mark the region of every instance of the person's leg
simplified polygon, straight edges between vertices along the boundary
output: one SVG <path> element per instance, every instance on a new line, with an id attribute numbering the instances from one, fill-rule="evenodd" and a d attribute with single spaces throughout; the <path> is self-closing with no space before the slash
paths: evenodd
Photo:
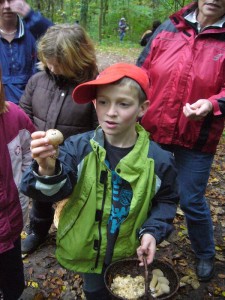
<path id="1" fill-rule="evenodd" d="M 174 152 L 176 163 L 178 170 L 178 180 L 180 200 L 180 205 L 185 214 L 189 236 L 191 244 L 197 258 L 209 262 L 209 268 L 204 265 L 208 271 L 207 270 L 200 272 L 203 277 L 212 277 L 212 261 L 215 255 L 215 248 L 213 231 L 213 227 L 210 210 L 204 195 L 206 189 L 211 167 L 213 160 L 213 155 L 185 149 L 181 148 L 176 148 Z"/>
<path id="2" fill-rule="evenodd" d="M 94 274 L 84 273 L 83 275 L 82 273 L 83 281 L 83 290 L 85 294 L 86 299 L 89 300 L 109 300 L 112 298 L 111 297 L 105 285 L 104 280 L 104 275 L 102 274 Z"/>
<path id="3" fill-rule="evenodd" d="M 22 253 L 30 253 L 36 250 L 46 239 L 54 217 L 54 210 L 52 207 L 52 203 L 44 202 L 37 201 L 33 199 L 32 204 L 32 208 L 30 214 L 30 226 L 29 233 L 26 239 L 22 240 Z"/>
<path id="4" fill-rule="evenodd" d="M 15 243 L 15 247 L 12 249 L 1 254 L 0 255 L 0 288 L 2 291 L 4 296 L 4 300 L 15 300 L 19 298 L 23 291 L 25 286 L 24 275 L 23 264 L 21 256 L 21 242 L 20 237 Z"/>

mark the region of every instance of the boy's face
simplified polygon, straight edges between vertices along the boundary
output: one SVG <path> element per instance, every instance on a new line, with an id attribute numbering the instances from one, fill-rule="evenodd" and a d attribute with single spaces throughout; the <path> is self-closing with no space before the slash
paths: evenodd
<path id="1" fill-rule="evenodd" d="M 137 118 L 142 116 L 147 109 L 150 101 L 146 101 L 140 105 L 139 103 L 137 90 L 129 85 L 120 85 L 110 84 L 105 86 L 100 86 L 97 88 L 96 105 L 96 110 L 99 122 L 105 134 L 106 138 L 112 145 L 120 147 L 128 147 L 134 144 L 136 139 L 136 135 L 135 126 Z"/>

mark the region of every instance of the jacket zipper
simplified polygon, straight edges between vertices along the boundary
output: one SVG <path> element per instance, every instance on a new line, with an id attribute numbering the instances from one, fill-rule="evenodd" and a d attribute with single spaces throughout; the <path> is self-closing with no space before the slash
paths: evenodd
<path id="1" fill-rule="evenodd" d="M 99 235 L 98 247 L 96 259 L 95 264 L 95 268 L 97 268 L 99 260 L 100 255 L 100 251 L 102 239 L 101 227 L 102 221 L 103 212 L 106 198 L 107 182 L 107 171 L 103 171 L 101 172 L 100 183 L 103 183 L 104 185 L 103 197 L 101 211 L 101 217 L 99 221 L 98 227 Z"/>

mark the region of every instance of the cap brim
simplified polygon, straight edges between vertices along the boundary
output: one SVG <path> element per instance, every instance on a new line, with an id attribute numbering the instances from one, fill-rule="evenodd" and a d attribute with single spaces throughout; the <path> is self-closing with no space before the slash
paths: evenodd
<path id="1" fill-rule="evenodd" d="M 110 75 L 104 74 L 104 76 L 100 76 L 93 80 L 86 83 L 81 84 L 76 87 L 73 92 L 72 95 L 73 100 L 77 103 L 82 104 L 90 102 L 95 99 L 96 99 L 97 86 L 102 85 L 109 84 L 117 81 L 124 77 L 124 75 L 122 74 L 114 74 L 116 75 L 108 74 Z"/>

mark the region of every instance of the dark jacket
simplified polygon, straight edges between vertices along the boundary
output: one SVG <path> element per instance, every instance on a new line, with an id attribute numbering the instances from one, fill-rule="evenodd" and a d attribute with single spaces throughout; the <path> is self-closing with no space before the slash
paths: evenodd
<path id="1" fill-rule="evenodd" d="M 37 129 L 45 131 L 51 128 L 55 128 L 59 130 L 63 133 L 65 139 L 70 136 L 75 134 L 84 132 L 95 129 L 98 124 L 96 113 L 93 103 L 83 104 L 78 104 L 74 102 L 71 96 L 72 92 L 76 85 L 75 83 L 61 82 L 60 86 L 55 80 L 54 77 L 44 71 L 41 71 L 30 78 L 23 95 L 19 103 L 21 107 L 27 114 L 33 122 Z"/>
<path id="2" fill-rule="evenodd" d="M 217 145 L 224 128 L 225 102 L 225 27 L 220 28 L 211 26 L 198 33 L 194 25 L 185 20 L 184 16 L 196 9 L 197 3 L 192 4 L 180 10 L 173 15 L 157 29 L 156 35 L 152 37 L 138 59 L 138 65 L 145 69 L 150 79 L 150 85 L 149 97 L 151 104 L 147 112 L 142 119 L 142 124 L 151 134 L 151 138 L 155 141 L 162 144 L 172 144 L 204 152 L 215 153 Z M 213 113 L 209 114 L 204 118 L 198 121 L 191 120 L 184 115 L 182 108 L 187 103 L 191 104 L 200 99 L 207 99 L 213 104 Z"/>
<path id="3" fill-rule="evenodd" d="M 29 79 L 36 71 L 37 56 L 36 49 L 36 41 L 53 23 L 47 19 L 42 16 L 39 12 L 34 12 L 32 9 L 29 14 L 24 18 L 22 19 L 18 16 L 18 23 L 17 32 L 15 37 L 10 43 L 2 37 L 0 35 L 0 62 L 2 73 L 2 81 L 4 85 L 5 95 L 6 93 L 6 99 L 17 104 L 18 104 L 21 96 Z"/>
<path id="4" fill-rule="evenodd" d="M 7 112 L 0 114 L 0 161 L 0 254 L 6 252 L 14 247 L 14 243 L 19 237 L 23 227 L 23 222 L 21 206 L 19 197 L 20 195 L 20 190 L 18 191 L 19 186 L 24 170 L 28 167 L 31 162 L 30 147 L 30 134 L 35 130 L 33 124 L 23 111 L 17 107 L 14 103 L 10 103 Z"/>

